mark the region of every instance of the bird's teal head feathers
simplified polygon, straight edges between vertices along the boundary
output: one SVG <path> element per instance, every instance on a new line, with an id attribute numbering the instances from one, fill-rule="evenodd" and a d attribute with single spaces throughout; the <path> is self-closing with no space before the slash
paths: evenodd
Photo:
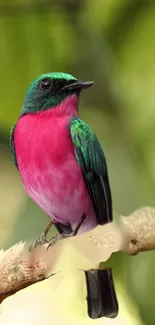
<path id="1" fill-rule="evenodd" d="M 26 114 L 31 112 L 31 113 L 52 108 L 56 106 L 62 102 L 65 98 L 74 94 L 79 95 L 81 90 L 90 86 L 94 83 L 92 82 L 84 82 L 80 81 L 71 75 L 69 74 L 56 72 L 54 73 L 47 73 L 41 75 L 32 82 L 27 91 L 25 97 L 23 106 L 20 115 Z"/>

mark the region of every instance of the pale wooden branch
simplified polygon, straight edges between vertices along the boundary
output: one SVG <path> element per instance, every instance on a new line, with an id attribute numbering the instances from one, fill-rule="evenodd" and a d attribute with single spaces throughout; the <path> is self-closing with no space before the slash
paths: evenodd
<path id="1" fill-rule="evenodd" d="M 97 264 L 108 259 L 114 251 L 116 252 L 121 250 L 130 255 L 135 255 L 141 251 L 155 250 L 155 208 L 145 207 L 137 210 L 128 216 L 120 216 L 117 220 L 103 226 L 98 226 L 94 229 L 82 235 L 70 238 L 63 239 L 59 241 L 52 247 L 47 250 L 47 245 L 38 246 L 32 253 L 29 246 L 33 243 L 18 243 L 7 250 L 0 250 L 0 299 L 1 301 L 7 296 L 33 283 L 43 280 L 53 273 L 59 271 L 63 271 L 63 265 L 61 270 L 56 269 L 55 265 L 59 256 L 61 255 L 61 251 L 66 244 L 70 244 L 82 254 L 86 256 L 92 263 L 95 268 Z M 87 265 L 82 264 L 79 259 L 79 269 L 86 269 Z"/>
<path id="2" fill-rule="evenodd" d="M 42 280 L 48 277 L 49 273 L 55 263 L 57 254 L 54 246 L 51 253 L 51 249 L 47 250 L 47 245 L 38 246 L 34 251 L 30 251 L 30 247 L 32 243 L 20 242 L 6 250 L 0 250 L 0 302 L 7 296 L 21 289 L 34 283 Z"/>
<path id="3" fill-rule="evenodd" d="M 128 216 L 121 216 L 119 220 L 123 238 L 123 243 L 121 249 L 123 251 L 129 254 L 130 255 L 136 255 L 140 252 L 145 251 L 155 250 L 155 208 L 151 207 L 141 207 L 132 213 Z"/>

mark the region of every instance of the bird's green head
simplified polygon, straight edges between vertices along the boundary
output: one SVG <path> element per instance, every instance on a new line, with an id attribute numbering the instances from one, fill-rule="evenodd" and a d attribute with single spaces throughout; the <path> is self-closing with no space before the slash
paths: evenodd
<path id="1" fill-rule="evenodd" d="M 41 75 L 32 82 L 27 91 L 25 97 L 23 106 L 20 115 L 41 111 L 51 108 L 53 108 L 61 103 L 65 98 L 74 94 L 78 97 L 82 89 L 90 87 L 93 83 L 92 81 L 86 82 L 80 81 L 71 75 L 70 74 L 62 73 L 54 72 L 56 73 L 49 73 Z"/>

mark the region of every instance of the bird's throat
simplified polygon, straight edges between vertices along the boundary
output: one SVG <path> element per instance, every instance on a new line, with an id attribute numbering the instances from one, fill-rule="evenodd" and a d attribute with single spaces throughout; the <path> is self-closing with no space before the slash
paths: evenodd
<path id="1" fill-rule="evenodd" d="M 41 115 L 51 117 L 74 117 L 78 115 L 78 96 L 75 94 L 72 95 L 67 97 L 58 104 L 56 106 L 50 107 L 45 110 L 40 111 L 36 111 L 35 113 Z"/>
<path id="2" fill-rule="evenodd" d="M 52 109 L 54 114 L 60 116 L 64 115 L 68 115 L 72 117 L 73 116 L 77 116 L 78 114 L 78 96 L 75 94 L 72 95 L 67 97 L 63 100 L 63 101 Z"/>

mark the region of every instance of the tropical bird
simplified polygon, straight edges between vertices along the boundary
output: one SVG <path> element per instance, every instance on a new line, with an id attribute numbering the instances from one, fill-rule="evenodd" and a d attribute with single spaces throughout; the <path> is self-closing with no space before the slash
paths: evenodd
<path id="1" fill-rule="evenodd" d="M 79 96 L 82 90 L 94 85 L 92 81 L 84 82 L 78 80 L 70 74 L 62 73 L 48 73 L 43 74 L 33 81 L 27 91 L 18 121 L 13 127 L 11 133 L 11 151 L 14 162 L 20 173 L 24 187 L 27 193 L 53 221 L 60 233 L 71 234 L 78 231 L 78 234 L 88 231 L 98 224 L 104 224 L 112 220 L 112 203 L 106 159 L 100 144 L 96 136 L 89 126 L 79 117 L 78 110 Z"/>
<path id="2" fill-rule="evenodd" d="M 80 118 L 78 111 L 79 96 L 82 90 L 94 85 L 92 81 L 80 81 L 71 75 L 64 73 L 48 73 L 43 74 L 33 81 L 27 90 L 19 118 L 13 127 L 11 133 L 11 149 L 13 160 L 20 174 L 26 192 L 50 218 L 55 225 L 61 235 L 68 236 L 83 233 L 93 228 L 98 224 L 102 225 L 112 220 L 112 201 L 106 159 L 101 146 L 96 136 L 89 126 Z M 93 289 L 92 296 L 92 303 L 96 305 L 97 311 L 91 315 L 91 307 L 89 311 L 91 317 L 96 318 L 104 316 L 111 317 L 115 317 L 119 311 L 112 278 L 109 278 L 108 271 L 103 270 L 105 275 L 101 282 L 104 283 L 104 295 L 106 298 L 106 303 L 100 296 L 97 289 Z M 100 286 L 100 280 L 96 278 L 96 288 Z M 46 230 L 40 240 L 45 240 Z"/>

